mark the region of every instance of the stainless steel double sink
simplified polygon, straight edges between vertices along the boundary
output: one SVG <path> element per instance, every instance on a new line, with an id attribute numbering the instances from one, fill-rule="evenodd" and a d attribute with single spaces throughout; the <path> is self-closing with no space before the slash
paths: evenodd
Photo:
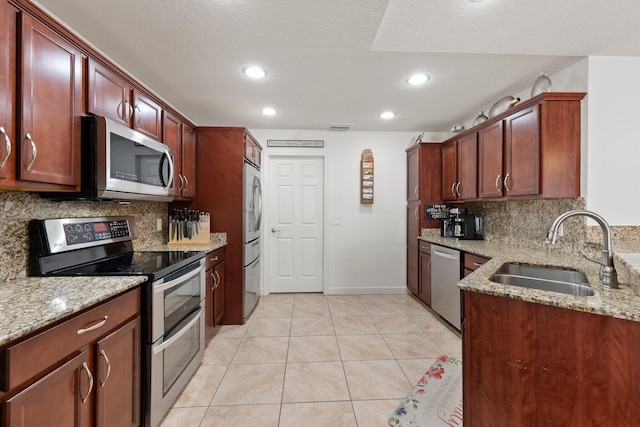
<path id="1" fill-rule="evenodd" d="M 594 295 L 594 291 L 589 285 L 586 275 L 580 271 L 558 267 L 533 266 L 529 265 L 513 263 L 504 263 L 488 280 L 498 283 L 546 291 L 555 292 L 577 296 L 590 296 Z"/>

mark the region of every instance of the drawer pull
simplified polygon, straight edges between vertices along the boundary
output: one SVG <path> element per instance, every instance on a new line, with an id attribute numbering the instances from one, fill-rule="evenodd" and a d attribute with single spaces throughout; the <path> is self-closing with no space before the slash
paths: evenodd
<path id="1" fill-rule="evenodd" d="M 473 262 L 473 266 L 480 267 L 484 265 L 481 263 Z"/>
<path id="2" fill-rule="evenodd" d="M 83 362 L 82 367 L 82 369 L 84 369 L 88 376 L 89 382 L 89 389 L 86 395 L 87 396 L 82 397 L 82 403 L 85 404 L 90 395 L 92 391 L 94 383 L 93 377 L 90 371 L 86 362 Z"/>
<path id="3" fill-rule="evenodd" d="M 107 366 L 107 371 L 104 380 L 100 382 L 100 387 L 103 388 L 107 381 L 110 375 L 111 367 L 110 361 L 106 354 L 105 350 L 101 350 L 100 355 L 105 361 Z"/>
<path id="4" fill-rule="evenodd" d="M 108 318 L 109 317 L 105 315 L 103 319 L 95 324 L 91 326 L 86 328 L 82 328 L 77 331 L 77 335 L 80 335 L 85 333 L 99 328 L 103 326 L 106 322 Z"/>
<path id="5" fill-rule="evenodd" d="M 218 256 L 216 256 L 218 255 L 214 256 L 209 260 L 212 261 L 216 261 L 218 260 Z"/>

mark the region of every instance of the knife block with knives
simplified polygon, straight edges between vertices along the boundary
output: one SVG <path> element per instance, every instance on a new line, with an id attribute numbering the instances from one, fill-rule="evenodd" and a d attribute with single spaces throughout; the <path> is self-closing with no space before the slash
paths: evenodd
<path id="1" fill-rule="evenodd" d="M 176 209 L 169 218 L 169 236 L 167 244 L 172 246 L 185 245 L 205 245 L 210 243 L 210 214 L 198 211 L 183 209 Z"/>

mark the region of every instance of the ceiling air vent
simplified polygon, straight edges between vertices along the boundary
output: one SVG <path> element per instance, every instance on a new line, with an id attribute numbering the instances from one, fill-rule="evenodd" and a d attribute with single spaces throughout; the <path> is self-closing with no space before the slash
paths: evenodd
<path id="1" fill-rule="evenodd" d="M 330 123 L 329 126 L 329 130 L 338 131 L 345 131 L 350 130 L 353 125 L 351 124 L 334 123 Z"/>

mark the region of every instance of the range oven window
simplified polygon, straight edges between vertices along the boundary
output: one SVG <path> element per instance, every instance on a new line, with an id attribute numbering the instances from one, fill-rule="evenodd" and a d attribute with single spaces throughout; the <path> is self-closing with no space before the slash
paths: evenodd
<path id="1" fill-rule="evenodd" d="M 180 324 L 182 325 L 192 324 L 183 328 L 175 328 L 176 340 L 162 351 L 162 355 L 163 365 L 162 370 L 163 396 L 167 394 L 171 389 L 173 385 L 200 350 L 201 344 L 200 324 L 199 319 L 202 314 L 202 310 L 197 310 Z M 169 341 L 173 337 L 166 337 Z"/>
<path id="2" fill-rule="evenodd" d="M 204 299 L 203 290 L 203 278 L 204 266 L 199 263 L 195 263 L 165 278 L 158 285 L 154 284 L 152 313 L 153 311 L 152 342 L 162 337 L 166 340 L 168 335 L 189 315 L 197 308 Z"/>

